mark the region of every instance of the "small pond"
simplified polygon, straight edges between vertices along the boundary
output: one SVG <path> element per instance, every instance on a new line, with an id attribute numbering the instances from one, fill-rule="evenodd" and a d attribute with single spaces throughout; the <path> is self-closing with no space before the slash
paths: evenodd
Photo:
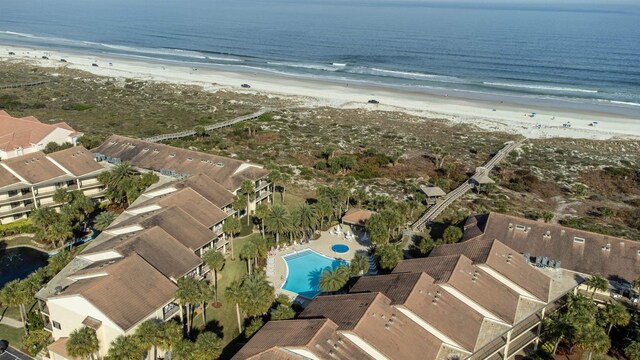
<path id="1" fill-rule="evenodd" d="M 47 265 L 48 259 L 48 254 L 28 247 L 15 247 L 17 248 L 4 249 L 0 249 L 0 290 L 6 283 L 16 279 L 21 279 L 26 278 L 29 274 L 42 267 Z"/>

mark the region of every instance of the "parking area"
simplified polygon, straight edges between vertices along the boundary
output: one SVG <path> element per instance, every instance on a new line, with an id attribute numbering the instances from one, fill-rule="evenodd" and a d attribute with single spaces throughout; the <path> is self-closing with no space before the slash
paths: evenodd
<path id="1" fill-rule="evenodd" d="M 1 354 L 0 355 L 0 360 L 32 360 L 33 358 L 15 349 L 10 347 L 5 353 Z"/>

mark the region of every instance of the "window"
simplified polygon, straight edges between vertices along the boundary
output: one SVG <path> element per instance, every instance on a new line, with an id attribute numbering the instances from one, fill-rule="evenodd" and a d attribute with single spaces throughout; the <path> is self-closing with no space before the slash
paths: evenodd
<path id="1" fill-rule="evenodd" d="M 12 190 L 8 191 L 8 196 L 10 197 L 14 196 L 18 194 L 18 191 L 16 190 Z"/>
<path id="2" fill-rule="evenodd" d="M 574 242 L 582 244 L 585 243 L 585 239 L 580 237 L 574 236 Z"/>
<path id="3" fill-rule="evenodd" d="M 52 326 L 55 328 L 60 330 L 61 328 L 61 326 L 59 322 L 53 321 L 52 322 Z"/>
<path id="4" fill-rule="evenodd" d="M 74 180 L 71 180 L 67 181 L 67 186 L 69 187 L 75 185 L 76 185 L 76 181 Z"/>

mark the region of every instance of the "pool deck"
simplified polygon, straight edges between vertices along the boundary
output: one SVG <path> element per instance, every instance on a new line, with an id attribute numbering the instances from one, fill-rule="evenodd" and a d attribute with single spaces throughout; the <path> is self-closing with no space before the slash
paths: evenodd
<path id="1" fill-rule="evenodd" d="M 291 246 L 284 250 L 276 251 L 274 270 L 274 275 L 267 277 L 268 281 L 273 285 L 276 290 L 276 295 L 284 294 L 293 299 L 298 297 L 297 301 L 303 305 L 307 305 L 308 299 L 300 297 L 295 293 L 282 289 L 287 277 L 287 268 L 283 256 L 301 251 L 305 249 L 311 249 L 323 255 L 334 258 L 348 261 L 352 260 L 356 253 L 361 252 L 367 252 L 371 244 L 368 240 L 363 240 L 364 233 L 347 225 L 340 225 L 342 231 L 342 235 L 336 235 L 329 232 L 320 232 L 320 239 L 314 240 L 307 244 Z M 343 244 L 348 246 L 349 250 L 344 253 L 337 253 L 332 251 L 331 247 L 337 244 Z M 356 237 L 346 241 L 344 236 L 350 230 Z"/>

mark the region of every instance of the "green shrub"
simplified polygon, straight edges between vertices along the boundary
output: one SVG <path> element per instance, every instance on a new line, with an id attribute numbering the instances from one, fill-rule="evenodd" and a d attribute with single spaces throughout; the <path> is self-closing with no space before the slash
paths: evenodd
<path id="1" fill-rule="evenodd" d="M 37 229 L 31 222 L 29 219 L 22 219 L 24 220 L 19 220 L 8 224 L 4 224 L 0 225 L 0 237 L 12 236 L 13 235 L 29 233 L 35 233 Z"/>

